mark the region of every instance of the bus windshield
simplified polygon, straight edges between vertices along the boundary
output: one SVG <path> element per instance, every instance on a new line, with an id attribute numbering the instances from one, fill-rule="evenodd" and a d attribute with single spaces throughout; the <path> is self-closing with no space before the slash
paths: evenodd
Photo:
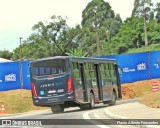
<path id="1" fill-rule="evenodd" d="M 32 66 L 34 66 L 31 68 L 33 68 L 32 72 L 33 76 L 37 77 L 41 76 L 50 75 L 58 75 L 62 74 L 66 72 L 66 64 L 65 59 L 54 59 L 50 60 L 46 60 L 38 61 L 34 62 Z"/>

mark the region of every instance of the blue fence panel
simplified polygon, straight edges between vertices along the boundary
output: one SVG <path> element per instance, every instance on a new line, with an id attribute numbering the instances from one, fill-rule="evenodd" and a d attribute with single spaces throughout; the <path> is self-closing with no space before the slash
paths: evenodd
<path id="1" fill-rule="evenodd" d="M 146 80 L 150 78 L 149 76 L 149 72 L 148 57 L 148 52 L 142 52 L 144 53 L 128 54 L 124 54 L 120 55 L 110 56 L 110 58 L 118 60 L 117 61 L 118 65 L 122 68 L 123 72 L 120 79 L 121 81 L 121 83 L 126 83 L 138 81 L 142 80 Z"/>
<path id="2" fill-rule="evenodd" d="M 152 79 L 156 78 L 160 78 L 160 51 L 152 51 L 154 52 L 150 52 L 150 71 Z"/>
<path id="3" fill-rule="evenodd" d="M 20 89 L 20 67 L 19 62 L 7 62 L 3 63 L 0 63 L 0 91 L 4 91 L 11 90 Z"/>
<path id="4" fill-rule="evenodd" d="M 131 54 L 125 54 L 112 56 L 108 56 L 98 57 L 99 58 L 107 58 L 116 59 L 119 66 L 122 68 L 123 72 L 120 79 L 121 81 L 121 83 L 126 83 L 149 79 L 153 78 L 160 78 L 160 51 L 153 51 L 151 52 L 147 52 Z M 23 84 L 22 84 L 24 89 L 31 89 L 30 84 L 30 73 L 28 63 L 29 65 L 30 61 L 25 61 L 21 62 L 10 62 L 0 63 L 0 70 L 1 68 L 0 76 L 0 91 L 4 91 L 11 90 L 19 89 L 21 88 L 20 77 L 20 64 L 22 64 L 22 80 Z"/>
<path id="5" fill-rule="evenodd" d="M 23 84 L 23 88 L 26 89 L 31 89 L 30 82 L 30 76 L 29 65 L 30 61 L 23 61 L 22 64 L 22 70 Z"/>

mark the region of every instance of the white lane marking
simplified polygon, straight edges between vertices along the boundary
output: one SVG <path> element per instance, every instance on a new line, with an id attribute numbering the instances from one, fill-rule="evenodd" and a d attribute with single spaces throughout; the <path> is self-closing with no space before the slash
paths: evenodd
<path id="1" fill-rule="evenodd" d="M 89 116 L 90 113 L 92 113 L 92 111 L 87 112 L 83 113 L 83 118 L 86 119 L 91 119 Z M 90 123 L 94 124 L 99 127 L 102 128 L 111 128 L 105 125 L 96 125 L 97 124 L 99 123 L 95 123 L 98 121 L 95 121 Z"/>
<path id="2" fill-rule="evenodd" d="M 91 119 L 89 117 L 89 113 L 93 112 L 91 111 L 83 113 L 83 118 L 86 119 Z"/>

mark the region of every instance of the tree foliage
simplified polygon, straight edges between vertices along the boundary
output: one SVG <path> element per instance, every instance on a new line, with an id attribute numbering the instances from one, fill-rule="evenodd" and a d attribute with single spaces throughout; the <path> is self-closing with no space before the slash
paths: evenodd
<path id="1" fill-rule="evenodd" d="M 0 50 L 0 58 L 9 59 L 9 61 L 12 57 L 13 53 L 9 51 L 4 49 L 5 50 Z"/>
<path id="2" fill-rule="evenodd" d="M 90 56 L 94 55 L 98 55 L 95 53 L 97 52 L 96 45 L 96 31 L 98 34 L 98 36 L 101 49 L 104 42 L 108 42 L 111 43 L 112 38 L 117 34 L 122 23 L 122 22 L 121 18 L 119 14 L 116 14 L 116 16 L 109 3 L 104 1 L 105 0 L 91 0 L 93 1 L 89 2 L 85 9 L 83 10 L 82 15 L 82 21 L 81 23 L 83 31 L 84 29 L 83 41 L 85 44 L 85 45 L 89 47 L 89 54 Z"/>
<path id="3" fill-rule="evenodd" d="M 144 19 L 144 31 L 145 45 L 147 48 L 148 44 L 147 29 L 147 21 L 152 20 L 154 18 L 154 14 L 152 10 L 151 12 L 151 7 L 153 6 L 153 2 L 152 4 L 151 0 L 135 0 L 134 4 L 134 8 L 132 12 L 132 16 L 143 17 Z"/>
<path id="4" fill-rule="evenodd" d="M 160 3 L 157 3 L 156 6 L 155 11 L 157 12 L 156 17 L 157 22 L 160 23 Z"/>
<path id="5" fill-rule="evenodd" d="M 70 56 L 81 57 L 86 57 L 87 55 L 87 53 L 84 53 L 82 49 L 83 48 L 79 48 L 75 49 L 73 51 L 69 50 L 69 53 L 65 53 Z"/>
<path id="6" fill-rule="evenodd" d="M 155 45 L 156 47 L 160 42 L 160 3 L 157 3 L 154 9 L 152 11 L 152 4 L 151 0 L 135 0 L 134 6 L 131 17 L 128 17 L 123 23 L 119 14 L 115 14 L 112 8 L 109 3 L 103 0 L 93 0 L 88 3 L 86 7 L 82 13 L 82 18 L 81 25 L 77 25 L 73 27 L 69 27 L 67 24 L 67 18 L 62 18 L 61 16 L 57 16 L 53 15 L 49 21 L 42 22 L 41 21 L 34 25 L 32 29 L 33 33 L 25 40 L 21 46 L 23 59 L 28 59 L 32 60 L 45 57 L 60 55 L 83 56 L 97 56 L 96 33 L 98 33 L 99 40 L 101 52 L 101 55 L 109 55 L 126 53 L 132 49 L 142 49 L 145 45 L 148 47 Z M 5 57 L 9 55 L 12 56 L 13 60 L 19 60 L 19 55 L 20 47 L 17 47 L 12 54 L 9 54 L 8 51 L 4 51 L 6 55 L 1 54 L 6 58 L 11 58 L 11 57 Z M 147 44 L 146 42 L 145 29 L 147 33 Z M 145 49 L 148 50 L 148 48 Z"/>

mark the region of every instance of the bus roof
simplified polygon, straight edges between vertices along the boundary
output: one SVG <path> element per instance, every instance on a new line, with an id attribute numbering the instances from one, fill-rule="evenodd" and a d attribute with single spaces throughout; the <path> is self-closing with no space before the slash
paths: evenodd
<path id="1" fill-rule="evenodd" d="M 59 58 L 63 59 L 67 59 L 67 58 L 73 61 L 89 62 L 93 62 L 100 61 L 102 62 L 103 61 L 107 62 L 105 61 L 107 60 L 111 62 L 115 62 L 116 64 L 116 59 L 104 58 L 100 58 L 96 57 L 98 58 L 94 57 L 81 57 L 67 56 L 53 56 L 55 57 L 50 57 L 39 59 L 31 62 L 45 61 L 44 60 L 61 59 Z"/>

